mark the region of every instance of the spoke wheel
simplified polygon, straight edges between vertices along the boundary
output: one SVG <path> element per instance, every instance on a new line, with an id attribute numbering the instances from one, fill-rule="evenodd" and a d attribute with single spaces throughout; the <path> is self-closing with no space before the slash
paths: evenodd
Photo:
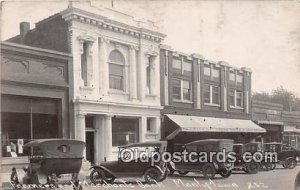
<path id="1" fill-rule="evenodd" d="M 224 169 L 220 170 L 220 175 L 225 178 L 227 178 L 232 174 L 232 170 L 229 170 Z"/>
<path id="2" fill-rule="evenodd" d="M 90 174 L 90 179 L 92 183 L 97 184 L 102 184 L 106 179 L 104 171 L 101 169 L 93 169 L 91 173 Z"/>
<path id="3" fill-rule="evenodd" d="M 151 184 L 155 183 L 156 182 L 161 181 L 159 180 L 163 177 L 162 176 L 160 172 L 157 168 L 151 167 L 153 168 L 148 168 L 144 173 L 144 178 L 146 182 L 146 183 Z"/>
<path id="4" fill-rule="evenodd" d="M 208 163 L 204 165 L 202 169 L 203 174 L 206 179 L 213 179 L 215 177 L 216 171 L 215 167 L 212 165 L 214 164 Z"/>
<path id="5" fill-rule="evenodd" d="M 254 162 L 251 162 L 247 164 L 246 167 L 246 172 L 250 174 L 254 174 L 258 173 L 259 165 L 258 164 Z"/>
<path id="6" fill-rule="evenodd" d="M 285 164 L 286 168 L 291 169 L 295 168 L 297 164 L 296 160 L 292 158 L 290 159 L 288 159 Z"/>

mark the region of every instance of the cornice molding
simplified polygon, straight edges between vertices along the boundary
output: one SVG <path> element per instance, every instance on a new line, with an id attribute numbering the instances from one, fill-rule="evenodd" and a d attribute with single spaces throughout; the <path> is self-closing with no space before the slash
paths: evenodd
<path id="1" fill-rule="evenodd" d="M 61 13 L 63 19 L 68 22 L 73 21 L 77 21 L 91 25 L 97 26 L 98 28 L 124 34 L 127 35 L 137 38 L 141 38 L 159 43 L 167 36 L 161 33 L 144 28 L 134 26 L 118 22 L 102 16 L 91 13 L 79 9 L 75 9 L 73 8 L 71 9 L 67 9 L 70 11 L 64 11 Z"/>

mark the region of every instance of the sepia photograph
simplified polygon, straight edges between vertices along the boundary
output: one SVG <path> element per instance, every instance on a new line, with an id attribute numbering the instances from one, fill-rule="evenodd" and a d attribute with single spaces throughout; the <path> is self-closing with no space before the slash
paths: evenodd
<path id="1" fill-rule="evenodd" d="M 0 0 L 0 90 L 1 94 L 0 135 L 0 190 L 54 190 L 138 189 L 161 190 L 167 189 L 216 190 L 228 189 L 245 190 L 300 190 L 300 0 Z"/>

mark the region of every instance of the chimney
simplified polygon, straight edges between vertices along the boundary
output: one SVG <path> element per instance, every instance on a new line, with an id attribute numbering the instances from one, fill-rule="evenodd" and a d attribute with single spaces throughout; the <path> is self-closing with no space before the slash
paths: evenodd
<path id="1" fill-rule="evenodd" d="M 28 22 L 21 22 L 20 25 L 20 33 L 21 43 L 23 44 L 25 40 L 26 35 L 30 29 L 30 23 Z"/>

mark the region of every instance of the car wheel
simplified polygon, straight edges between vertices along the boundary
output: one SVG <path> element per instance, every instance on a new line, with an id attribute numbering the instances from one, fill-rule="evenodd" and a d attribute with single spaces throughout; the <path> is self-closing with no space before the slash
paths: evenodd
<path id="1" fill-rule="evenodd" d="M 179 174 L 184 176 L 185 175 L 186 175 L 190 172 L 186 171 L 178 171 Z"/>
<path id="2" fill-rule="evenodd" d="M 97 184 L 102 184 L 106 179 L 104 171 L 102 169 L 96 168 L 95 170 L 94 168 L 90 174 L 90 179 L 92 183 Z"/>
<path id="3" fill-rule="evenodd" d="M 213 179 L 215 177 L 216 171 L 216 170 L 213 164 L 209 163 L 208 163 L 204 165 L 202 169 L 202 172 L 205 178 L 208 179 Z"/>
<path id="4" fill-rule="evenodd" d="M 164 173 L 159 181 L 159 182 L 164 181 L 167 177 L 169 173 L 168 169 L 167 168 Z"/>
<path id="5" fill-rule="evenodd" d="M 232 174 L 232 170 L 229 170 L 223 169 L 219 171 L 220 175 L 225 178 L 227 178 Z"/>
<path id="6" fill-rule="evenodd" d="M 268 171 L 273 169 L 273 164 L 270 162 L 266 162 L 268 163 L 264 163 L 265 170 L 267 170 Z"/>
<path id="7" fill-rule="evenodd" d="M 156 182 L 160 181 L 160 180 L 162 177 L 161 172 L 156 168 L 152 167 L 147 169 L 146 170 L 144 173 L 144 178 L 146 182 L 146 183 L 151 184 L 155 183 Z"/>
<path id="8" fill-rule="evenodd" d="M 258 172 L 259 167 L 258 163 L 252 162 L 248 163 L 247 162 L 246 169 L 246 173 L 253 174 L 259 173 Z"/>
<path id="9" fill-rule="evenodd" d="M 291 159 L 286 160 L 285 164 L 286 168 L 290 169 L 294 169 L 296 167 L 297 163 L 295 159 L 293 158 L 289 158 Z"/>

